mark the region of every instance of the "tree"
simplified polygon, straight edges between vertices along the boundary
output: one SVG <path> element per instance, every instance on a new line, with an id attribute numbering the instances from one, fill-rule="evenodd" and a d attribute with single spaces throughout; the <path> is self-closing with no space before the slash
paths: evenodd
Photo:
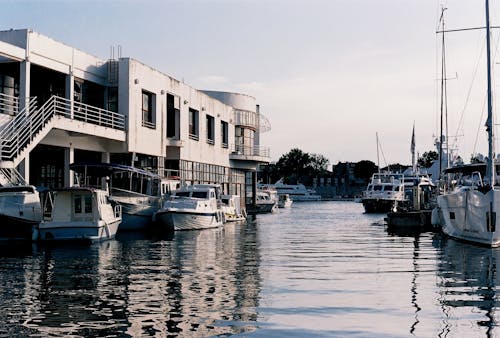
<path id="1" fill-rule="evenodd" d="M 439 155 L 438 154 L 436 151 L 427 151 L 429 152 L 424 152 L 424 154 L 418 158 L 418 165 L 421 167 L 426 168 L 430 168 L 432 165 L 433 161 L 438 160 Z"/>
<path id="2" fill-rule="evenodd" d="M 309 154 L 297 148 L 293 148 L 287 153 L 281 156 L 276 165 L 276 172 L 283 178 L 286 183 L 295 184 L 299 181 L 307 185 L 312 183 L 312 177 L 318 176 L 324 174 L 327 170 L 329 162 L 323 155 L 317 154 Z"/>
<path id="3" fill-rule="evenodd" d="M 378 171 L 378 167 L 377 166 L 374 162 L 367 160 L 363 160 L 356 163 L 355 162 L 354 169 L 353 168 L 355 177 L 361 179 L 367 183 L 370 179 L 373 174 L 374 173 Z"/>

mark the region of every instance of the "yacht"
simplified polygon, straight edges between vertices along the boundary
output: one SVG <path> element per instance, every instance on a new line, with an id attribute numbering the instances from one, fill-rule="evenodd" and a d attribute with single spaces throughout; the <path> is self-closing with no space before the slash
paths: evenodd
<path id="1" fill-rule="evenodd" d="M 247 213 L 249 214 L 253 214 L 272 213 L 278 211 L 278 196 L 274 190 L 270 189 L 257 189 L 256 192 L 255 205 L 252 201 L 251 193 L 248 194 L 246 203 Z"/>
<path id="2" fill-rule="evenodd" d="M 60 240 L 79 240 L 96 241 L 114 238 L 122 219 L 121 205 L 111 203 L 108 192 L 104 190 L 87 187 L 78 187 L 74 187 L 52 190 L 51 195 L 54 201 L 50 206 L 50 213 L 46 215 L 38 227 L 38 238 L 43 241 Z"/>
<path id="3" fill-rule="evenodd" d="M 282 194 L 278 196 L 278 207 L 281 208 L 290 208 L 293 202 L 290 197 L 289 194 Z"/>
<path id="4" fill-rule="evenodd" d="M 42 221 L 42 211 L 40 198 L 40 194 L 34 186 L 30 185 L 10 185 L 0 187 L 0 239 L 14 239 L 31 240 L 35 227 Z"/>
<path id="5" fill-rule="evenodd" d="M 500 187 L 498 186 L 497 167 L 495 160 L 496 155 L 494 149 L 495 140 L 494 133 L 495 124 L 493 111 L 492 94 L 490 38 L 489 2 L 486 0 L 486 32 L 487 58 L 486 62 L 487 68 L 487 117 L 486 126 L 488 146 L 487 163 L 465 165 L 446 169 L 445 174 L 454 174 L 455 178 L 451 181 L 452 185 L 451 189 L 438 197 L 438 211 L 441 219 L 442 231 L 450 237 L 490 247 L 500 247 Z"/>
<path id="6" fill-rule="evenodd" d="M 315 190 L 308 189 L 302 184 L 284 184 L 283 179 L 279 179 L 275 184 L 259 184 L 259 188 L 265 189 L 270 188 L 276 189 L 278 195 L 288 194 L 291 200 L 295 202 L 300 201 L 321 201 L 321 195 L 317 194 Z"/>
<path id="7" fill-rule="evenodd" d="M 199 229 L 214 228 L 222 226 L 224 217 L 221 204 L 221 190 L 220 185 L 204 184 L 195 184 L 182 187 L 174 191 L 171 197 L 164 201 L 163 205 L 155 214 L 154 218 L 164 229 L 171 230 L 194 230 Z"/>
<path id="8" fill-rule="evenodd" d="M 406 203 L 408 201 L 405 197 L 404 177 L 403 173 L 381 172 L 373 174 L 371 180 L 363 194 L 361 201 L 366 213 L 386 213 L 398 207 L 398 205 Z"/>
<path id="9" fill-rule="evenodd" d="M 123 219 L 120 225 L 120 230 L 138 230 L 143 229 L 150 225 L 152 221 L 154 213 L 161 207 L 162 200 L 170 195 L 172 191 L 180 187 L 181 183 L 181 179 L 175 176 L 161 177 L 154 173 L 138 168 L 125 165 L 109 163 L 75 163 L 70 165 L 70 169 L 86 176 L 99 177 L 109 176 L 110 199 L 114 201 L 122 206 Z"/>

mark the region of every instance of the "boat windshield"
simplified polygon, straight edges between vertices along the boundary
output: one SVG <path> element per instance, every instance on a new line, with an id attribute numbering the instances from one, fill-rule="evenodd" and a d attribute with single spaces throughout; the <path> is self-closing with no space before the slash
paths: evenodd
<path id="1" fill-rule="evenodd" d="M 192 197 L 197 198 L 207 198 L 207 192 L 203 191 L 193 191 L 192 196 Z"/>
<path id="2" fill-rule="evenodd" d="M 184 197 L 189 197 L 189 194 L 191 194 L 187 191 L 179 191 L 181 192 L 177 192 L 176 191 L 175 196 Z"/>

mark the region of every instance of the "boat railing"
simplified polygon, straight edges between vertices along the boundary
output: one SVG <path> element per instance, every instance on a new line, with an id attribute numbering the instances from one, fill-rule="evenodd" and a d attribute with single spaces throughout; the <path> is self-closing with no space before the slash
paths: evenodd
<path id="1" fill-rule="evenodd" d="M 122 206 L 119 204 L 115 204 L 117 205 L 114 205 L 113 209 L 114 213 L 114 217 L 117 218 L 121 218 L 122 216 Z"/>

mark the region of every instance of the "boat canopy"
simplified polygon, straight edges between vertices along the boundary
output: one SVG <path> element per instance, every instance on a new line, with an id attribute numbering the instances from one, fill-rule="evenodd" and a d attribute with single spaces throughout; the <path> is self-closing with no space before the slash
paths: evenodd
<path id="1" fill-rule="evenodd" d="M 110 163 L 88 162 L 80 162 L 78 163 L 73 163 L 69 165 L 69 168 L 75 172 L 92 176 L 101 177 L 110 176 L 115 173 L 124 172 L 136 173 L 137 174 L 154 178 L 159 178 L 159 175 L 135 167 L 119 164 Z"/>

